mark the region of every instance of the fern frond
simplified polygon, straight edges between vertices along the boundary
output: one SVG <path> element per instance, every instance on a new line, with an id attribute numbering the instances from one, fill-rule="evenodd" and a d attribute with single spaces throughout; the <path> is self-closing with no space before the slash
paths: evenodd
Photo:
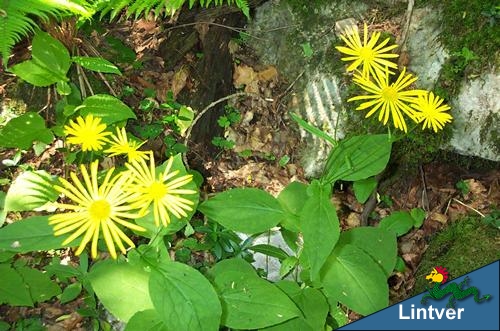
<path id="1" fill-rule="evenodd" d="M 3 38 L 0 38 L 0 52 L 5 68 L 9 59 L 12 47 L 24 37 L 35 30 L 38 26 L 34 18 L 37 17 L 42 20 L 48 21 L 49 17 L 61 17 L 62 14 L 71 13 L 83 18 L 91 17 L 92 12 L 88 3 L 82 0 L 0 0 L 0 34 Z"/>
<path id="2" fill-rule="evenodd" d="M 212 3 L 217 6 L 223 5 L 225 3 L 229 5 L 235 4 L 249 18 L 249 8 L 247 0 L 98 0 L 97 10 L 101 12 L 100 18 L 102 18 L 109 13 L 111 21 L 123 10 L 125 10 L 127 18 L 133 15 L 136 18 L 142 15 L 148 15 L 152 10 L 157 18 L 162 10 L 165 16 L 174 14 L 178 10 L 188 1 L 189 9 L 198 4 L 202 7 L 208 8 Z"/>

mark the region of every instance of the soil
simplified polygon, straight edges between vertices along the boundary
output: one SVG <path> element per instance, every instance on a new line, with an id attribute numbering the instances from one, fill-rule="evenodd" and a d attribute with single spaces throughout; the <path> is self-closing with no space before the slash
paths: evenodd
<path id="1" fill-rule="evenodd" d="M 302 151 L 306 146 L 301 142 L 297 126 L 286 114 L 293 83 L 280 76 L 278 69 L 260 62 L 251 49 L 239 40 L 235 29 L 243 28 L 243 17 L 237 13 L 219 15 L 215 13 L 201 22 L 191 15 L 183 21 L 182 16 L 167 22 L 121 20 L 101 27 L 105 32 L 79 35 L 80 47 L 93 56 L 113 56 L 105 37 L 112 36 L 121 40 L 138 55 L 135 64 L 119 63 L 123 76 L 113 79 L 96 76 L 91 79 L 101 81 L 105 93 L 121 95 L 126 88 L 133 88 L 134 92 L 125 96 L 124 101 L 139 113 L 136 123 L 130 123 L 131 129 L 161 118 L 164 114 L 158 108 L 151 112 L 141 112 L 140 105 L 147 89 L 155 91 L 155 103 L 166 103 L 165 93 L 171 89 L 178 102 L 190 105 L 198 111 L 207 110 L 187 140 L 188 150 L 186 157 L 189 167 L 199 171 L 205 178 L 203 192 L 209 194 L 235 187 L 257 187 L 276 195 L 291 181 L 307 182 L 299 162 Z M 500 201 L 500 171 L 497 164 L 485 163 L 478 167 L 468 161 L 472 159 L 446 153 L 454 159 L 450 162 L 437 155 L 433 161 L 408 170 L 390 169 L 395 175 L 385 181 L 385 185 L 379 189 L 379 198 L 372 207 L 368 223 L 374 226 L 380 219 L 394 211 L 421 208 L 426 211 L 426 218 L 422 226 L 399 238 L 399 253 L 406 265 L 405 271 L 396 273 L 389 279 L 392 304 L 413 295 L 417 272 L 423 256 L 436 234 L 450 225 L 461 221 L 465 215 L 487 215 L 498 210 Z M 90 320 L 75 313 L 76 308 L 84 306 L 81 298 L 66 304 L 54 300 L 39 304 L 35 308 L 0 306 L 0 320 L 13 323 L 37 317 L 51 330 L 88 330 Z M 344 229 L 357 226 L 366 207 L 355 200 L 351 185 L 345 182 L 332 196 Z M 19 163 L 29 165 L 36 169 L 45 169 L 56 174 L 61 172 L 62 158 L 54 146 L 50 147 L 38 157 L 32 151 L 23 154 Z M 3 100 L 23 98 L 32 108 L 31 93 L 16 94 L 18 82 L 6 72 L 1 72 L 0 94 Z M 225 131 L 216 123 L 228 104 L 239 111 L 242 119 Z M 165 127 L 162 134 L 148 143 L 157 155 L 165 159 L 166 148 L 163 138 L 170 133 Z M 210 143 L 212 136 L 225 136 L 236 143 L 233 149 L 221 149 Z M 49 121 L 53 120 L 54 94 L 50 94 L 39 103 L 46 106 L 42 112 Z M 14 178 L 21 172 L 19 168 L 0 165 L 1 178 Z M 0 160 L 12 159 L 16 151 L 5 149 L 0 151 Z M 17 49 L 13 63 L 26 57 L 26 50 Z M 456 185 L 461 181 L 467 184 L 469 192 L 461 191 Z M 10 222 L 23 215 L 9 214 Z M 498 230 L 492 240 L 498 243 L 500 236 Z M 226 101 L 208 107 L 222 98 Z M 2 183 L 4 192 L 8 189 L 7 183 Z M 360 317 L 351 313 L 350 320 Z M 187 137 L 178 136 L 181 142 Z M 98 55 L 90 53 L 99 49 Z"/>

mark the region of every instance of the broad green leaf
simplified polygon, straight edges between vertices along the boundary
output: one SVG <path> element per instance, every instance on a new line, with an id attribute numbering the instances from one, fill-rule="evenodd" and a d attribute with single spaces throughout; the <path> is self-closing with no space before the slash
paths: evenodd
<path id="1" fill-rule="evenodd" d="M 299 262 L 299 260 L 297 257 L 293 256 L 289 256 L 281 262 L 280 271 L 280 277 L 282 278 L 289 274 L 294 268 L 296 268 Z"/>
<path id="2" fill-rule="evenodd" d="M 349 317 L 341 306 L 337 304 L 335 304 L 332 308 L 332 304 L 330 307 L 330 314 L 332 317 L 334 321 L 334 325 L 333 329 L 339 328 L 349 323 Z"/>
<path id="3" fill-rule="evenodd" d="M 0 321 L 0 331 L 7 331 L 11 329 L 11 328 L 10 324 L 6 323 L 8 322 Z"/>
<path id="4" fill-rule="evenodd" d="M 379 224 L 378 227 L 387 231 L 394 232 L 396 236 L 400 236 L 408 232 L 413 226 L 415 221 L 409 212 L 403 211 L 396 211 L 382 219 Z"/>
<path id="5" fill-rule="evenodd" d="M 161 318 L 158 312 L 154 309 L 149 309 L 147 310 L 139 311 L 131 317 L 125 327 L 125 331 L 171 331 L 172 329 L 166 327 Z"/>
<path id="6" fill-rule="evenodd" d="M 39 302 L 43 302 L 48 300 L 60 294 L 61 290 L 57 284 L 48 277 L 48 275 L 36 269 L 29 268 L 24 266 L 16 269 L 21 276 L 25 284 L 24 286 L 28 288 L 32 299 L 35 303 Z"/>
<path id="7" fill-rule="evenodd" d="M 289 255 L 282 249 L 278 247 L 272 245 L 262 244 L 258 244 L 247 248 L 257 253 L 261 253 L 265 255 L 277 258 L 281 261 L 289 257 Z"/>
<path id="8" fill-rule="evenodd" d="M 339 246 L 349 244 L 351 244 L 359 248 L 372 257 L 375 262 L 383 269 L 387 277 L 393 272 L 397 256 L 397 242 L 396 237 L 393 233 L 377 227 L 358 227 L 342 232 L 339 240 L 337 244 Z"/>
<path id="9" fill-rule="evenodd" d="M 161 317 L 165 325 L 173 330 L 200 331 L 219 330 L 220 321 L 222 312 L 221 304 L 213 287 L 207 279 L 201 273 L 189 266 L 178 262 L 170 262 L 161 266 L 160 270 L 153 269 L 151 275 L 149 282 L 149 291 L 154 307 Z"/>
<path id="10" fill-rule="evenodd" d="M 303 207 L 305 202 L 308 198 L 307 191 L 308 185 L 298 182 L 291 182 L 281 191 L 277 198 L 283 208 L 285 212 L 285 218 L 282 220 L 281 225 L 286 228 L 290 230 L 298 233 L 300 228 L 299 223 L 299 214 Z"/>
<path id="11" fill-rule="evenodd" d="M 55 181 L 45 170 L 38 170 L 36 171 L 25 171 L 14 180 L 9 189 L 6 196 L 4 208 L 6 212 L 13 211 L 25 211 L 34 209 L 42 206 L 48 202 L 54 202 L 58 197 L 58 193 L 54 188 Z M 0 218 L 0 225 L 3 225 L 4 219 Z"/>
<path id="12" fill-rule="evenodd" d="M 311 268 L 311 280 L 317 279 L 321 268 L 337 243 L 340 233 L 340 225 L 335 208 L 330 200 L 330 185 L 322 185 L 315 179 L 310 186 L 312 194 L 306 202 L 300 214 L 300 225 L 304 240 L 303 249 Z"/>
<path id="13" fill-rule="evenodd" d="M 377 180 L 373 177 L 369 177 L 364 179 L 358 180 L 353 183 L 353 188 L 356 199 L 362 204 L 366 202 L 374 190 L 377 186 Z"/>
<path id="14" fill-rule="evenodd" d="M 66 76 L 71 64 L 69 52 L 63 44 L 58 40 L 50 36 L 49 34 L 39 30 L 35 35 L 32 42 L 32 60 L 41 66 L 46 68 L 55 75 L 59 77 L 59 80 L 67 80 Z"/>
<path id="15" fill-rule="evenodd" d="M 55 249 L 65 247 L 69 247 L 77 245 L 73 242 L 65 246 L 61 244 L 68 238 L 70 234 L 67 234 L 55 237 L 52 226 L 48 224 L 48 220 L 49 216 L 33 216 L 10 224 L 0 229 L 0 250 L 4 250 L 22 253 L 33 251 Z"/>
<path id="16" fill-rule="evenodd" d="M 6 147 L 19 148 L 27 151 L 32 145 L 34 141 L 40 141 L 46 143 L 51 143 L 54 137 L 51 131 L 45 127 L 45 121 L 40 115 L 34 112 L 28 112 L 20 116 L 9 121 L 0 132 L 0 147 Z"/>
<path id="17" fill-rule="evenodd" d="M 289 297 L 273 284 L 259 277 L 250 265 L 242 259 L 227 259 L 216 264 L 212 270 L 214 278 L 214 283 L 222 304 L 222 325 L 236 329 L 253 329 L 262 328 L 281 323 L 290 319 L 301 315 L 300 311 Z"/>
<path id="18" fill-rule="evenodd" d="M 231 230 L 241 232 L 248 234 L 254 234 L 266 231 L 273 227 L 283 219 L 284 213 L 278 201 L 270 194 L 262 190 L 254 188 L 236 188 L 218 194 L 214 197 L 201 204 L 198 209 L 205 215 Z"/>
<path id="19" fill-rule="evenodd" d="M 179 127 L 181 136 L 184 136 L 186 132 L 191 125 L 193 121 L 194 117 L 194 112 L 191 107 L 182 106 L 179 110 L 178 115 L 175 119 L 175 124 Z"/>
<path id="20" fill-rule="evenodd" d="M 40 87 L 44 87 L 49 86 L 58 82 L 62 80 L 60 76 L 50 71 L 45 67 L 32 60 L 28 60 L 15 65 L 9 68 L 9 72 L 10 71 L 25 81 L 35 86 Z"/>
<path id="21" fill-rule="evenodd" d="M 286 281 L 281 281 L 276 283 L 279 288 L 289 296 L 300 309 L 302 313 L 301 316 L 289 320 L 283 323 L 263 329 L 261 330 L 270 331 L 287 331 L 291 330 L 312 331 L 323 331 L 329 308 L 327 301 L 323 294 L 319 290 L 312 288 L 300 288 L 296 282 Z"/>
<path id="22" fill-rule="evenodd" d="M 324 293 L 333 301 L 338 301 L 361 315 L 368 315 L 387 307 L 388 303 L 389 292 L 386 275 L 380 266 L 374 261 L 372 257 L 359 248 L 354 245 L 348 244 L 336 247 L 328 259 L 322 271 L 322 281 Z"/>
<path id="23" fill-rule="evenodd" d="M 84 117 L 89 114 L 102 118 L 102 122 L 108 125 L 132 118 L 137 118 L 131 108 L 117 98 L 107 94 L 96 94 L 85 99 L 82 104 L 75 109 L 80 111 L 80 115 Z"/>
<path id="24" fill-rule="evenodd" d="M 414 227 L 416 228 L 420 228 L 422 225 L 426 217 L 426 212 L 421 208 L 413 208 L 410 212 L 410 214 L 414 220 Z"/>
<path id="25" fill-rule="evenodd" d="M 149 283 L 150 273 L 142 267 L 132 265 L 128 263 L 109 260 L 105 260 L 95 264 L 88 274 L 88 278 L 98 298 L 107 310 L 124 322 L 127 322 L 136 312 L 154 308 L 149 293 Z"/>
<path id="26" fill-rule="evenodd" d="M 22 278 L 20 274 L 14 269 L 7 264 L 0 264 L 0 273 L 1 277 L 0 286 L 0 304 L 5 303 L 12 306 L 33 306 L 33 302 L 30 295 L 28 288 L 26 288 Z"/>
<path id="27" fill-rule="evenodd" d="M 80 295 L 82 289 L 82 285 L 80 282 L 76 282 L 67 286 L 63 291 L 61 295 L 60 300 L 61 304 L 63 304 L 71 301 L 75 299 Z"/>
<path id="28" fill-rule="evenodd" d="M 99 57 L 87 57 L 73 56 L 72 61 L 87 69 L 98 72 L 109 73 L 121 75 L 120 70 L 113 64 L 107 60 L 103 58 Z"/>
<path id="29" fill-rule="evenodd" d="M 66 96 L 71 94 L 72 91 L 71 86 L 68 82 L 64 81 L 58 81 L 56 85 L 56 89 L 58 93 L 58 94 Z"/>
<path id="30" fill-rule="evenodd" d="M 322 182 L 331 184 L 339 180 L 350 181 L 355 181 L 376 175 L 382 171 L 386 166 L 389 160 L 391 152 L 392 144 L 387 134 L 380 134 L 376 135 L 369 135 L 355 136 L 340 142 L 337 146 L 332 149 L 327 160 L 321 180 Z"/>

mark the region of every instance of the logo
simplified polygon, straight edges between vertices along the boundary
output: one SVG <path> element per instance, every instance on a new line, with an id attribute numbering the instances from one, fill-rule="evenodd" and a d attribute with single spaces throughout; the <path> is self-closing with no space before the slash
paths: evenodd
<path id="1" fill-rule="evenodd" d="M 463 289 L 470 279 L 467 275 L 464 280 L 458 284 L 456 283 L 450 283 L 443 288 L 440 288 L 440 285 L 445 283 L 449 277 L 446 268 L 440 266 L 436 266 L 429 275 L 426 276 L 426 280 L 428 280 L 435 285 L 432 287 L 427 286 L 428 294 L 424 295 L 421 300 L 421 304 L 425 305 L 429 298 L 439 300 L 451 293 L 451 295 L 446 306 L 448 308 L 455 308 L 455 300 L 462 300 L 472 295 L 474 296 L 474 302 L 479 303 L 489 299 L 491 295 L 487 294 L 480 298 L 478 288 L 473 286 Z"/>
<path id="2" fill-rule="evenodd" d="M 446 283 L 448 279 L 448 273 L 446 268 L 437 265 L 425 279 L 435 284 L 431 287 L 427 286 L 428 293 L 423 296 L 421 300 L 421 304 L 425 305 L 429 299 L 440 300 L 450 295 L 448 302 L 446 306 L 447 309 L 441 308 L 433 308 L 431 304 L 428 308 L 415 308 L 412 303 L 409 315 L 405 315 L 403 304 L 399 305 L 399 320 L 429 319 L 433 320 L 436 318 L 440 320 L 444 317 L 449 320 L 458 319 L 462 319 L 462 316 L 465 312 L 465 308 L 460 308 L 455 311 L 455 301 L 459 301 L 473 295 L 475 303 L 479 303 L 489 299 L 492 296 L 488 294 L 480 297 L 478 288 L 473 286 L 464 289 L 470 279 L 467 275 L 464 280 L 458 284 L 454 282 L 448 284 L 441 289 L 441 285 Z"/>

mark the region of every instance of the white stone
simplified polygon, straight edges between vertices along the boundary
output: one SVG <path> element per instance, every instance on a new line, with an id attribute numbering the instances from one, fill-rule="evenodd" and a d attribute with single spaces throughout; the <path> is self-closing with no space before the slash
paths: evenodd
<path id="1" fill-rule="evenodd" d="M 452 104 L 453 108 L 452 113 L 454 117 L 453 124 L 453 134 L 450 144 L 453 149 L 462 154 L 476 156 L 495 161 L 500 161 L 500 148 L 499 144 L 500 122 L 500 75 L 497 73 L 487 73 L 484 75 L 468 82 L 463 85 L 457 98 Z"/>

